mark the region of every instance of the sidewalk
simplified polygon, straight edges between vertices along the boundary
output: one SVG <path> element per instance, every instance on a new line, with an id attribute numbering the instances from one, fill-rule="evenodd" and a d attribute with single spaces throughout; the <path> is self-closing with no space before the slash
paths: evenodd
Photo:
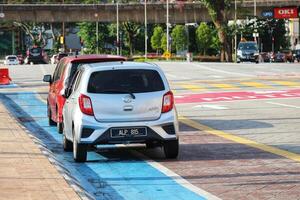
<path id="1" fill-rule="evenodd" d="M 76 200 L 80 198 L 57 170 L 42 153 L 38 147 L 20 125 L 10 114 L 0 101 L 0 200 L 32 200 L 30 199 L 45 200 Z"/>

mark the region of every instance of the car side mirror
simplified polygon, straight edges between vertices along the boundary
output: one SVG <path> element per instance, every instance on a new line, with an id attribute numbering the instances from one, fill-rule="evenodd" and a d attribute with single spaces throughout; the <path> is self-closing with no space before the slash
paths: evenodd
<path id="1" fill-rule="evenodd" d="M 52 83 L 52 79 L 51 75 L 44 75 L 43 81 L 45 82 Z"/>

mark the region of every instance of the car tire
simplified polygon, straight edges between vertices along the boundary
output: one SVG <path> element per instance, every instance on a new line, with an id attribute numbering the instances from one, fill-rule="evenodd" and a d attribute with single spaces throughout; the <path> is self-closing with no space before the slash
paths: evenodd
<path id="1" fill-rule="evenodd" d="M 173 140 L 169 141 L 165 141 L 163 145 L 164 153 L 165 153 L 165 157 L 168 158 L 172 159 L 177 158 L 179 150 L 179 141 L 177 140 Z"/>
<path id="2" fill-rule="evenodd" d="M 69 152 L 71 152 L 73 149 L 73 145 L 72 141 L 68 140 L 65 135 L 65 133 L 63 133 L 63 147 L 64 151 Z"/>
<path id="3" fill-rule="evenodd" d="M 59 134 L 62 134 L 63 132 L 63 123 L 57 122 L 57 130 Z"/>
<path id="4" fill-rule="evenodd" d="M 48 119 L 48 122 L 49 126 L 55 126 L 56 124 L 56 122 L 51 119 L 52 113 L 51 115 L 51 110 L 49 106 L 49 104 L 47 104 Z"/>
<path id="5" fill-rule="evenodd" d="M 87 158 L 87 146 L 84 144 L 79 144 L 76 140 L 75 134 L 73 129 L 73 153 L 74 161 L 77 162 L 85 162 Z"/>

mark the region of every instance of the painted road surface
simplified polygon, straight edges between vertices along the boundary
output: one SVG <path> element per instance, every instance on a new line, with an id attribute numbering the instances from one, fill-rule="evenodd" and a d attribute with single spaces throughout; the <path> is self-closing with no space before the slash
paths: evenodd
<path id="1" fill-rule="evenodd" d="M 120 199 L 131 200 L 135 199 L 139 200 L 150 199 L 161 200 L 170 199 L 179 200 L 187 199 L 191 200 L 214 199 L 218 199 L 202 190 L 198 188 L 196 190 L 189 184 L 179 184 L 176 178 L 180 178 L 179 176 L 175 177 L 170 177 L 160 170 L 154 167 L 146 161 L 138 158 L 128 151 L 117 150 L 117 152 L 109 153 L 106 151 L 88 152 L 88 161 L 84 164 L 73 163 L 72 153 L 62 152 L 62 136 L 58 134 L 55 127 L 49 127 L 46 112 L 47 108 L 45 103 L 41 101 L 35 93 L 17 93 L 5 95 L 10 99 L 10 103 L 5 103 L 10 105 L 10 110 L 14 112 L 18 119 L 22 121 L 25 126 L 46 144 L 55 154 L 55 156 L 62 165 L 68 166 L 68 169 L 76 179 L 84 182 L 80 185 L 87 191 L 93 191 L 92 195 L 97 199 Z M 42 135 L 47 133 L 47 137 Z"/>
<path id="2" fill-rule="evenodd" d="M 293 98 L 300 97 L 300 89 L 293 89 L 295 90 L 275 91 L 270 91 L 238 92 L 217 92 L 207 93 L 193 94 L 179 95 L 175 95 L 175 101 L 177 104 L 188 103 L 197 103 L 214 102 L 231 101 L 242 100 L 246 100 L 267 99 L 272 99 L 289 98 Z"/>

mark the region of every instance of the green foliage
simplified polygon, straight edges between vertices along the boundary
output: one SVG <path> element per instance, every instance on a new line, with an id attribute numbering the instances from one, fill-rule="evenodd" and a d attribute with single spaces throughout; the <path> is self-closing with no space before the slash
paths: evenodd
<path id="1" fill-rule="evenodd" d="M 167 50 L 167 37 L 166 33 L 164 33 L 161 39 L 161 50 L 162 48 L 165 53 Z"/>
<path id="2" fill-rule="evenodd" d="M 185 27 L 184 25 L 176 25 L 172 31 L 171 35 L 172 39 L 172 45 L 176 47 L 175 48 L 177 52 L 180 51 L 186 50 L 187 44 L 188 43 L 187 36 L 186 32 Z"/>
<path id="3" fill-rule="evenodd" d="M 212 44 L 212 39 L 213 39 L 212 35 L 212 31 L 208 25 L 206 23 L 202 22 L 198 28 L 197 27 L 196 34 L 198 49 L 199 49 L 201 54 L 206 55 L 207 50 Z"/>
<path id="4" fill-rule="evenodd" d="M 86 49 L 85 53 L 96 53 L 97 47 L 96 23 L 88 22 L 80 22 L 82 23 L 78 23 L 80 30 L 78 33 L 78 36 L 80 36 L 84 43 Z M 104 50 L 105 36 L 108 32 L 106 24 L 100 23 L 99 23 L 98 42 L 99 53 L 104 53 L 105 49 Z"/>
<path id="5" fill-rule="evenodd" d="M 163 34 L 163 30 L 161 26 L 156 26 L 154 29 L 153 36 L 152 34 L 151 40 L 151 44 L 152 48 L 157 50 L 158 52 L 162 47 L 162 39 L 164 32 Z"/>
<path id="6" fill-rule="evenodd" d="M 124 22 L 123 25 L 125 32 L 126 38 L 126 42 L 129 48 L 130 56 L 134 55 L 133 54 L 134 46 L 136 41 L 136 37 L 140 34 L 141 30 L 141 25 L 135 24 L 137 23 L 129 22 Z"/>

